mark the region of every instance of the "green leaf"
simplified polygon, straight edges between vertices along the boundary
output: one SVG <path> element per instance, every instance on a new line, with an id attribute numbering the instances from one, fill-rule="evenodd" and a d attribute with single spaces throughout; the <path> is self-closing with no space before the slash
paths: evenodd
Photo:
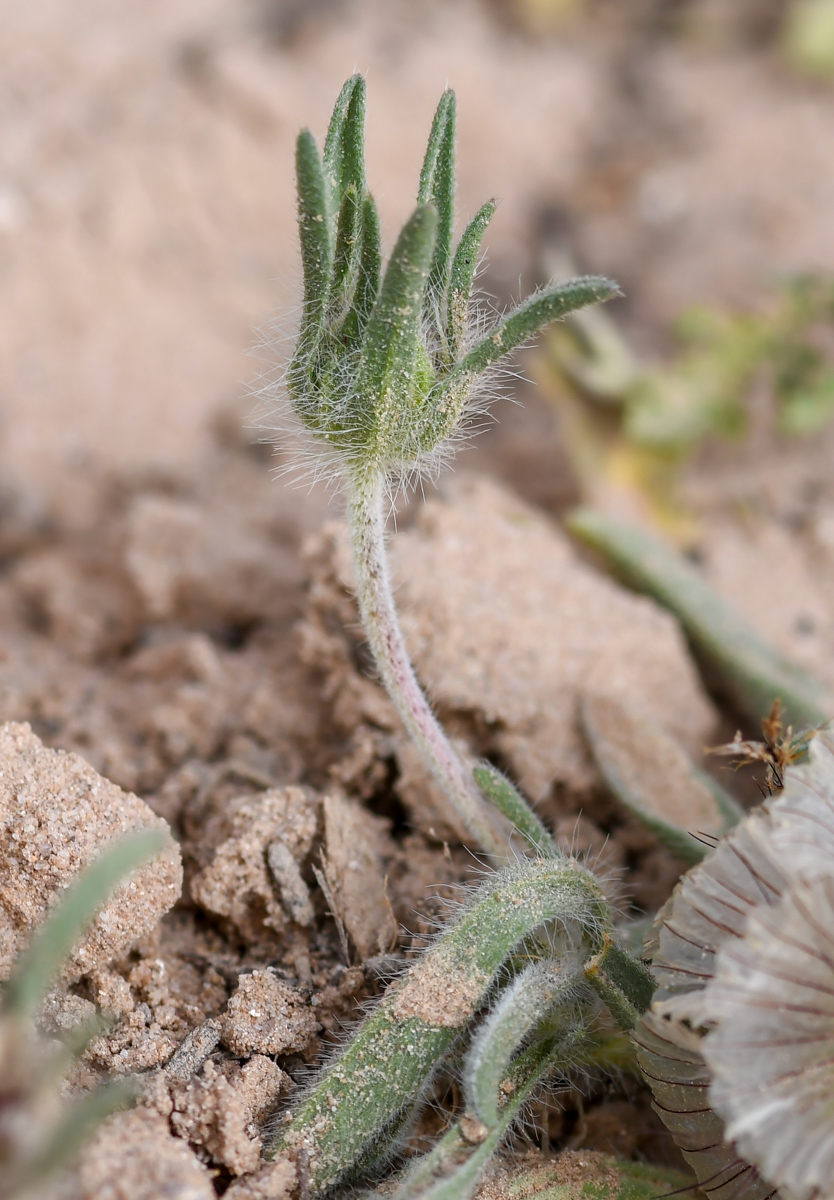
<path id="1" fill-rule="evenodd" d="M 111 894 L 130 872 L 165 849 L 172 841 L 167 831 L 156 829 L 129 835 L 106 849 L 94 862 L 87 866 L 34 936 L 28 948 L 20 958 L 4 992 L 2 1010 L 7 1016 L 34 1017 L 46 992 L 75 943 Z"/>
<path id="2" fill-rule="evenodd" d="M 58 1168 L 68 1165 L 87 1140 L 107 1117 L 131 1104 L 137 1095 L 136 1080 L 119 1079 L 102 1085 L 90 1093 L 68 1105 L 61 1118 L 45 1135 L 36 1153 L 20 1170 L 13 1180 L 11 1194 L 2 1189 L 4 1195 L 23 1193 L 43 1182 Z"/>
<path id="3" fill-rule="evenodd" d="M 458 370 L 475 376 L 532 338 L 547 325 L 586 305 L 610 299 L 620 294 L 618 285 L 603 277 L 585 276 L 555 287 L 529 298 L 501 320 L 496 328 L 464 357 Z"/>
<path id="4" fill-rule="evenodd" d="M 353 185 L 360 200 L 365 195 L 364 138 L 365 104 L 366 88 L 364 78 L 357 73 L 345 83 L 335 105 L 325 140 L 324 153 L 324 172 L 326 179 L 331 222 L 335 221 L 344 194 L 349 186 Z"/>
<path id="5" fill-rule="evenodd" d="M 355 1164 L 373 1153 L 405 1108 L 411 1110 L 433 1071 L 489 994 L 501 965 L 525 938 L 547 921 L 582 936 L 587 956 L 599 951 L 611 918 L 602 891 L 594 877 L 574 861 L 528 860 L 490 875 L 460 913 L 409 972 L 385 997 L 351 1042 L 320 1077 L 316 1086 L 299 1104 L 272 1155 L 303 1147 L 309 1151 L 311 1193 L 317 1196 L 352 1173 Z"/>
<path id="6" fill-rule="evenodd" d="M 379 219 L 375 201 L 369 193 L 365 198 L 362 207 L 358 272 L 353 301 L 341 330 L 341 335 L 346 344 L 352 345 L 361 339 L 379 293 L 382 263 Z"/>
<path id="7" fill-rule="evenodd" d="M 412 423 L 409 407 L 422 399 L 417 383 L 420 356 L 423 352 L 421 340 L 422 304 L 434 247 L 437 217 L 433 207 L 420 206 L 414 212 L 400 234 L 388 264 L 380 291 L 363 337 L 363 357 L 356 388 L 353 426 L 360 430 L 382 458 L 402 456 L 402 430 L 408 432 Z"/>
<path id="8" fill-rule="evenodd" d="M 473 775 L 477 784 L 490 800 L 523 836 L 533 850 L 543 857 L 560 857 L 560 853 L 550 834 L 523 796 L 505 776 L 489 763 L 484 763 L 474 768 Z"/>
<path id="9" fill-rule="evenodd" d="M 596 275 L 587 275 L 529 298 L 500 321 L 494 330 L 479 342 L 461 361 L 449 377 L 446 386 L 454 386 L 460 376 L 473 379 L 535 335 L 542 329 L 579 308 L 619 295 L 617 284 Z"/>
<path id="10" fill-rule="evenodd" d="M 714 791 L 696 771 L 682 747 L 663 728 L 634 711 L 632 706 L 604 693 L 587 690 L 581 695 L 580 710 L 582 726 L 595 761 L 609 789 L 619 802 L 672 853 L 689 865 L 701 862 L 710 848 L 695 835 L 719 836 L 728 823 L 724 808 L 719 805 Z"/>
<path id="11" fill-rule="evenodd" d="M 332 262 L 332 250 L 325 179 L 316 143 L 309 130 L 303 130 L 298 137 L 296 145 L 296 161 L 298 204 L 298 218 L 304 280 L 304 308 L 301 333 L 297 354 L 304 354 L 311 350 L 319 331 L 324 316 L 329 290 Z"/>
<path id="12" fill-rule="evenodd" d="M 467 319 L 474 277 L 483 236 L 496 208 L 496 201 L 490 200 L 485 203 L 468 224 L 457 246 L 451 267 L 447 319 L 447 337 L 452 360 L 456 360 L 464 349 Z"/>
<path id="13" fill-rule="evenodd" d="M 448 152 L 448 143 L 444 148 L 447 126 L 451 120 L 453 134 L 455 121 L 456 98 L 452 89 L 447 89 L 442 95 L 435 112 L 420 176 L 417 200 L 418 205 L 425 205 L 433 202 L 436 185 L 435 181 L 438 171 L 444 169 L 440 164 L 442 155 Z"/>
<path id="14" fill-rule="evenodd" d="M 549 292 L 532 297 L 500 322 L 494 331 L 479 343 L 456 365 L 444 375 L 432 390 L 421 437 L 427 448 L 435 446 L 456 427 L 465 408 L 467 396 L 478 377 L 490 366 L 529 339 L 544 326 L 583 305 L 607 299 L 619 293 L 616 285 L 600 277 L 586 277 L 566 284 Z"/>
<path id="15" fill-rule="evenodd" d="M 561 1059 L 562 1046 L 556 1038 L 536 1044 L 521 1054 L 514 1062 L 507 1081 L 509 1098 L 500 1113 L 497 1123 L 491 1129 L 484 1127 L 483 1141 L 474 1143 L 464 1133 L 460 1124 L 453 1127 L 428 1154 L 419 1159 L 406 1174 L 402 1183 L 392 1195 L 391 1200 L 469 1200 L 483 1172 L 522 1108 Z"/>
<path id="16" fill-rule="evenodd" d="M 623 1030 L 628 1031 L 632 1030 L 649 1007 L 655 990 L 655 983 L 649 970 L 643 963 L 632 957 L 608 936 L 602 950 L 587 962 L 584 968 L 584 976 L 600 997 Z"/>
<path id="17" fill-rule="evenodd" d="M 348 299 L 354 281 L 360 253 L 360 228 L 362 220 L 362 208 L 366 193 L 364 154 L 365 85 L 361 75 L 355 75 L 345 84 L 335 107 L 325 143 L 323 168 L 325 177 L 331 235 L 335 242 L 332 277 L 329 292 L 329 310 L 337 315 Z"/>
<path id="18" fill-rule="evenodd" d="M 437 235 L 426 295 L 426 304 L 430 316 L 438 313 L 447 287 L 451 259 L 454 221 L 455 175 L 456 100 L 454 92 L 447 89 L 441 98 L 434 117 L 420 179 L 417 203 L 434 205 L 438 215 Z"/>
<path id="19" fill-rule="evenodd" d="M 594 1014 L 598 1004 L 577 968 L 567 968 L 554 961 L 546 959 L 531 964 L 504 989 L 473 1037 L 464 1065 L 463 1080 L 466 1111 L 490 1128 L 499 1122 L 503 1096 L 500 1087 L 518 1050 L 546 1018 L 549 1026 L 562 1025 L 557 1033 L 565 1036 L 565 1053 L 559 1063 L 565 1069 L 575 1062 L 574 1050 L 578 1034 L 584 1045 L 589 1020 Z"/>
<path id="20" fill-rule="evenodd" d="M 771 647 L 710 586 L 699 572 L 653 534 L 585 508 L 574 511 L 567 520 L 568 531 L 601 555 L 609 567 L 630 586 L 649 595 L 678 618 L 691 643 L 735 704 L 756 721 L 769 713 L 777 697 L 782 703 L 787 721 L 795 726 L 818 725 L 829 719 L 831 700 L 822 684 Z"/>
<path id="21" fill-rule="evenodd" d="M 354 282 L 355 270 L 360 250 L 360 225 L 362 217 L 361 204 L 355 186 L 350 184 L 343 195 L 338 217 L 333 270 L 329 294 L 329 309 L 332 314 L 338 315 L 347 302 Z"/>

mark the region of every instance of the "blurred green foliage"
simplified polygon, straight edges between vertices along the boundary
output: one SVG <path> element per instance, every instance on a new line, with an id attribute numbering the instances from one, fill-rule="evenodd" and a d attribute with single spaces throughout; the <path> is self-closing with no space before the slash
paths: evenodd
<path id="1" fill-rule="evenodd" d="M 512 26 L 529 34 L 539 35 L 551 32 L 557 32 L 567 26 L 588 7 L 587 0 L 490 0 L 491 6 L 501 18 Z"/>
<path id="2" fill-rule="evenodd" d="M 684 537 L 686 520 L 677 503 L 676 491 L 681 467 L 709 439 L 741 439 L 750 431 L 753 396 L 760 387 L 769 399 L 769 420 L 773 434 L 789 438 L 816 435 L 834 418 L 834 280 L 808 275 L 792 279 L 779 288 L 768 306 L 757 312 L 733 312 L 702 305 L 686 310 L 675 327 L 679 350 L 669 362 L 657 366 L 638 362 L 609 315 L 598 310 L 577 314 L 550 332 L 547 339 L 550 393 L 562 411 L 568 447 L 588 500 L 597 500 L 600 489 L 630 492 L 667 532 Z"/>
<path id="3" fill-rule="evenodd" d="M 641 374 L 624 396 L 624 427 L 628 437 L 639 443 L 686 450 L 711 435 L 742 436 L 748 427 L 747 397 L 757 377 L 765 371 L 772 385 L 774 429 L 785 436 L 803 436 L 820 432 L 834 415 L 834 353 L 825 352 L 817 336 L 827 324 L 834 333 L 834 282 L 805 275 L 786 284 L 771 309 L 757 314 L 723 312 L 706 306 L 693 307 L 681 317 L 676 331 L 681 343 L 681 354 L 670 366 Z"/>
<path id="4" fill-rule="evenodd" d="M 795 0 L 790 9 L 783 33 L 783 47 L 791 63 L 798 72 L 812 78 L 825 79 L 834 78 L 834 0 Z"/>
<path id="5" fill-rule="evenodd" d="M 135 869 L 165 849 L 171 836 L 158 828 L 132 833 L 107 847 L 68 887 L 15 965 L 11 978 L 0 989 L 0 1200 L 33 1200 L 49 1177 L 69 1161 L 107 1116 L 130 1103 L 137 1091 L 133 1080 L 114 1079 L 66 1102 L 61 1099 L 62 1081 L 93 1039 L 106 1027 L 100 1019 L 79 1026 L 62 1042 L 42 1035 L 35 1022 L 48 988 L 54 984 L 72 947 L 119 884 Z"/>

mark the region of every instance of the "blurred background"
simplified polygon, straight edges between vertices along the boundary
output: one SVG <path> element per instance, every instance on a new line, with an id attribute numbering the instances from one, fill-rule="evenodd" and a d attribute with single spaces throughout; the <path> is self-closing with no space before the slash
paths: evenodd
<path id="1" fill-rule="evenodd" d="M 107 0 L 13 0 L 4 7 L 0 70 L 0 449 L 4 494 L 36 508 L 58 504 L 68 484 L 115 475 L 140 478 L 194 470 L 218 436 L 237 437 L 251 406 L 244 393 L 258 367 L 245 354 L 274 318 L 277 337 L 291 330 L 299 283 L 294 217 L 293 140 L 302 123 L 321 136 L 340 84 L 356 69 L 368 74 L 368 171 L 390 242 L 412 204 L 427 129 L 440 91 L 451 84 L 459 96 L 459 226 L 489 194 L 500 198 L 481 284 L 501 303 L 570 270 L 601 272 L 620 280 L 626 299 L 606 308 L 605 321 L 553 337 L 524 363 L 538 385 L 479 447 L 482 461 L 553 511 L 582 492 L 599 502 L 647 510 L 685 542 L 692 502 L 680 484 L 691 462 L 722 464 L 829 453 L 826 432 L 834 407 L 830 277 L 834 276 L 834 4 L 829 0 L 179 0 L 125 4 Z"/>

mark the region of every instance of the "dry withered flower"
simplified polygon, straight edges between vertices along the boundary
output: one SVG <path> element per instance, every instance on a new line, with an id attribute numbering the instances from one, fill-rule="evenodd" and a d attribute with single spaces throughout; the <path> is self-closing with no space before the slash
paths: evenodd
<path id="1" fill-rule="evenodd" d="M 785 770 L 801 759 L 807 751 L 810 741 L 819 730 L 815 728 L 794 734 L 791 726 L 784 727 L 782 702 L 777 698 L 773 703 L 769 716 L 762 720 L 763 741 L 742 740 L 741 732 L 737 731 L 732 741 L 723 745 L 708 748 L 708 753 L 719 756 L 733 757 L 735 761 L 731 764 L 734 770 L 748 764 L 765 763 L 766 770 L 763 794 L 770 795 L 783 788 Z"/>
<path id="2" fill-rule="evenodd" d="M 810 742 L 808 763 L 786 766 L 783 790 L 740 824 L 702 864 L 687 875 L 659 917 L 651 950 L 659 988 L 653 1012 L 637 1034 L 639 1059 L 653 1086 L 660 1113 L 709 1190 L 721 1200 L 760 1200 L 778 1193 L 785 1200 L 832 1200 L 834 1196 L 834 808 L 834 734 L 830 725 Z M 716 1140 L 717 1116 L 724 1122 L 724 1140 Z"/>

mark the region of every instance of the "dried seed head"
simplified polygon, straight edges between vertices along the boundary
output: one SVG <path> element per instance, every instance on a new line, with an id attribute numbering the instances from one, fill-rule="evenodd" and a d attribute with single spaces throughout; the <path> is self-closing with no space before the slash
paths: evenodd
<path id="1" fill-rule="evenodd" d="M 790 889 L 775 907 L 762 906 L 750 916 L 742 939 L 730 939 L 718 953 L 715 977 L 707 988 L 704 1005 L 713 1027 L 703 1042 L 703 1054 L 712 1075 L 711 1101 L 726 1122 L 726 1135 L 774 1183 L 785 1189 L 794 1200 L 831 1200 L 834 1195 L 834 879 L 830 874 L 807 879 L 800 876 L 791 881 Z"/>
<path id="2" fill-rule="evenodd" d="M 688 874 L 658 918 L 652 965 L 660 985 L 654 1014 L 636 1034 L 641 1062 L 653 1085 L 661 1112 L 686 1153 L 710 1115 L 702 1106 L 684 1121 L 664 1088 L 703 1088 L 703 1063 L 708 1070 L 710 1103 L 726 1124 L 727 1147 L 708 1145 L 709 1157 L 690 1149 L 689 1156 L 703 1179 L 705 1167 L 719 1166 L 716 1187 L 725 1187 L 736 1169 L 734 1198 L 773 1194 L 757 1173 L 746 1166 L 739 1152 L 791 1200 L 834 1200 L 834 856 L 834 733 L 830 726 L 812 739 L 809 764 L 786 769 L 784 790 L 740 824 L 704 863 Z"/>

